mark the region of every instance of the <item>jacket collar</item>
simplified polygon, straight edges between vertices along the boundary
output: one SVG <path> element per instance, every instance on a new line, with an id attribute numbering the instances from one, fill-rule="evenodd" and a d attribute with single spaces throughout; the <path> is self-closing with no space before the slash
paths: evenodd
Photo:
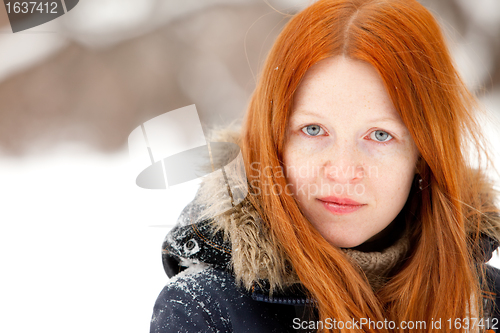
<path id="1" fill-rule="evenodd" d="M 172 277 L 179 273 L 187 267 L 201 263 L 209 264 L 215 268 L 229 271 L 234 274 L 231 264 L 232 252 L 231 244 L 224 237 L 223 231 L 213 232 L 213 219 L 207 219 L 187 225 L 178 225 L 171 230 L 165 239 L 162 246 L 162 259 L 164 268 L 168 276 Z M 308 298 L 300 283 L 294 284 L 287 288 L 271 294 L 268 280 L 261 280 L 254 283 L 247 292 L 254 300 L 271 303 L 297 305 L 304 305 L 314 302 Z"/>

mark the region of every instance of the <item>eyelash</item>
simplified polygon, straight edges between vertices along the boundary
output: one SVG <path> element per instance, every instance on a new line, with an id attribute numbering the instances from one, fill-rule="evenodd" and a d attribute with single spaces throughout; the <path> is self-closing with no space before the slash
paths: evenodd
<path id="1" fill-rule="evenodd" d="M 375 142 L 378 144 L 382 145 L 386 145 L 390 143 L 394 138 L 394 136 L 390 133 L 386 131 L 377 129 L 369 133 L 365 138 L 369 138 L 370 140 Z M 382 141 L 371 140 L 370 135 L 377 131 L 381 131 L 388 134 L 390 137 L 391 135 L 391 139 L 381 142 Z M 317 126 L 323 131 L 326 133 L 326 131 L 320 126 L 316 124 L 312 124 L 304 126 L 301 128 L 301 132 L 302 132 L 308 137 L 325 136 L 323 135 L 317 135 L 315 136 L 307 134 L 304 130 L 306 128 L 313 125 Z"/>

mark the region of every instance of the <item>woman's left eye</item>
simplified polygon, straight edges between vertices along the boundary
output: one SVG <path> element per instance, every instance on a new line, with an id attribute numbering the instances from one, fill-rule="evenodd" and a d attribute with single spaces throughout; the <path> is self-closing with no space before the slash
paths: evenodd
<path id="1" fill-rule="evenodd" d="M 393 137 L 388 133 L 384 131 L 380 130 L 377 130 L 370 133 L 370 139 L 374 140 L 378 142 L 384 143 L 390 141 Z"/>
<path id="2" fill-rule="evenodd" d="M 301 130 L 307 135 L 310 136 L 315 136 L 324 135 L 325 133 L 325 131 L 318 125 L 314 124 L 303 127 Z"/>

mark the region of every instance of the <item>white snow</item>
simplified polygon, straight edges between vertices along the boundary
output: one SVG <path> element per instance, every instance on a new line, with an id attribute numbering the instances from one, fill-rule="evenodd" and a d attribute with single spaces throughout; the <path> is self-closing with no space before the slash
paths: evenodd
<path id="1" fill-rule="evenodd" d="M 93 152 L 79 145 L 64 145 L 50 153 L 18 159 L 0 158 L 1 209 L 0 214 L 0 247 L 2 282 L 0 286 L 0 332 L 74 332 L 148 332 L 154 301 L 168 280 L 161 263 L 161 245 L 165 235 L 185 204 L 192 199 L 190 194 L 182 196 L 182 191 L 175 192 L 144 190 L 134 185 L 134 176 L 128 173 L 128 153 L 104 154 Z"/>

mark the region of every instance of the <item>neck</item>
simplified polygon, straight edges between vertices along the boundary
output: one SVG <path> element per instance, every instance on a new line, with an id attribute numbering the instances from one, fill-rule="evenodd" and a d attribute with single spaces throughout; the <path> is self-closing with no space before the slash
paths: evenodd
<path id="1" fill-rule="evenodd" d="M 389 226 L 366 242 L 353 248 L 342 248 L 341 250 L 350 258 L 354 265 L 358 266 L 365 274 L 372 288 L 376 291 L 380 289 L 387 281 L 393 272 L 404 260 L 409 249 L 410 244 L 409 229 L 405 220 L 398 216 Z"/>

